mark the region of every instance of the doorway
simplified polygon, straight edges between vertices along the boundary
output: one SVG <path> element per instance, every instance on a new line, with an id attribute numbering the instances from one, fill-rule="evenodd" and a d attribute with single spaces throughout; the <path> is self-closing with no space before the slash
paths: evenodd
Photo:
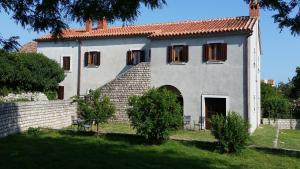
<path id="1" fill-rule="evenodd" d="M 226 98 L 205 98 L 205 127 L 206 129 L 210 129 L 211 127 L 210 119 L 215 115 L 220 114 L 224 116 L 226 116 Z"/>

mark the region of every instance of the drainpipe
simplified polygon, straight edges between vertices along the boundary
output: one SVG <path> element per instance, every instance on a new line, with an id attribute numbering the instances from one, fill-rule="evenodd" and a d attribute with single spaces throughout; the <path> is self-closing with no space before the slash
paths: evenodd
<path id="1" fill-rule="evenodd" d="M 82 43 L 81 40 L 77 40 L 79 39 L 75 40 L 78 42 L 78 70 L 77 85 L 77 96 L 80 96 L 81 78 L 81 64 L 82 66 L 81 62 L 82 58 L 81 60 L 81 47 Z"/>

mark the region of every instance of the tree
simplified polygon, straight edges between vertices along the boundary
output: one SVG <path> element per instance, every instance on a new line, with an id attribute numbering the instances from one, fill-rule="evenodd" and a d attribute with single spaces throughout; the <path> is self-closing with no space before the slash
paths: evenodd
<path id="1" fill-rule="evenodd" d="M 296 35 L 300 35 L 300 1 L 298 0 L 259 0 L 260 4 L 261 7 L 268 10 L 277 12 L 273 15 L 274 22 L 279 24 L 279 28 L 282 30 L 284 28 L 289 28 L 291 32 L 291 34 Z M 243 0 L 250 4 L 250 0 Z"/>
<path id="2" fill-rule="evenodd" d="M 292 78 L 292 82 L 293 86 L 292 90 L 291 94 L 292 92 L 292 98 L 297 99 L 299 99 L 300 97 L 300 67 L 297 67 L 296 70 L 296 75 Z"/>
<path id="3" fill-rule="evenodd" d="M 286 83 L 280 82 L 278 85 L 278 89 L 286 98 L 291 99 L 292 92 L 293 86 L 292 80 L 291 82 L 290 80 Z"/>
<path id="4" fill-rule="evenodd" d="M 108 22 L 112 22 L 116 20 L 120 20 L 124 22 L 129 21 L 134 21 L 139 14 L 140 5 L 144 5 L 152 9 L 161 7 L 166 4 L 165 0 L 16 0 L 12 1 L 4 0 L 0 0 L 0 12 L 5 12 L 12 15 L 12 17 L 16 22 L 24 27 L 28 26 L 32 28 L 35 32 L 45 31 L 49 31 L 55 36 L 61 34 L 64 29 L 68 28 L 68 23 L 67 25 L 66 20 L 78 22 L 84 22 L 89 18 L 96 22 L 99 18 L 106 17 Z M 15 40 L 5 40 L 0 37 L 0 45 L 3 45 L 3 43 L 11 43 Z M 15 42 L 14 45 L 18 45 Z"/>
<path id="5" fill-rule="evenodd" d="M 106 122 L 112 117 L 115 112 L 116 109 L 114 105 L 107 96 L 102 96 L 100 89 L 96 89 L 96 90 L 90 92 L 90 93 L 87 97 L 87 99 L 76 99 L 79 104 L 80 115 L 84 118 L 85 121 L 91 124 L 94 122 L 96 124 L 97 128 L 97 133 L 99 133 L 99 125 Z"/>
<path id="6" fill-rule="evenodd" d="M 152 144 L 159 144 L 168 138 L 170 132 L 179 129 L 182 125 L 183 120 L 182 117 L 182 108 L 179 102 L 178 102 L 176 94 L 164 88 L 162 89 L 157 89 L 153 88 L 146 92 L 141 96 L 133 96 L 129 98 L 129 105 L 132 107 L 128 109 L 128 115 L 132 125 L 137 131 L 137 133 L 145 137 L 148 142 Z"/>

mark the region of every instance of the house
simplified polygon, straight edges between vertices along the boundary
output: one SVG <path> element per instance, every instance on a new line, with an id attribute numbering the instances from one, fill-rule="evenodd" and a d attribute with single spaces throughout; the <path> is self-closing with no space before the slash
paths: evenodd
<path id="1" fill-rule="evenodd" d="M 260 83 L 263 83 L 271 85 L 273 87 L 277 86 L 276 85 L 275 80 L 271 79 L 265 79 L 260 81 L 262 82 Z"/>
<path id="2" fill-rule="evenodd" d="M 251 133 L 260 123 L 260 57 L 261 53 L 259 23 L 259 4 L 252 1 L 250 5 L 250 16 L 204 20 L 151 24 L 116 27 L 108 27 L 105 18 L 99 19 L 97 27 L 93 28 L 90 20 L 86 21 L 85 29 L 71 29 L 65 30 L 63 35 L 55 40 L 50 34 L 36 39 L 38 46 L 37 51 L 59 62 L 65 71 L 66 77 L 59 87 L 59 99 L 67 99 L 75 95 L 86 95 L 91 89 L 102 88 L 104 93 L 109 96 L 117 106 L 116 120 L 128 120 L 126 115 L 127 99 L 130 95 L 139 95 L 151 87 L 164 87 L 177 93 L 179 99 L 183 105 L 183 114 L 190 121 L 190 125 L 198 124 L 202 128 L 210 128 L 209 118 L 218 112 L 223 112 L 224 116 L 228 111 L 235 111 L 248 120 L 251 126 Z"/>

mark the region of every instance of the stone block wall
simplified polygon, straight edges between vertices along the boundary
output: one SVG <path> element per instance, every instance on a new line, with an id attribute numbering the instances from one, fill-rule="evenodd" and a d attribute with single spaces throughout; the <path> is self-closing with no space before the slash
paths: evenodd
<path id="1" fill-rule="evenodd" d="M 120 75 L 115 79 L 105 85 L 101 87 L 103 95 L 109 96 L 111 100 L 116 106 L 117 111 L 115 115 L 114 121 L 128 121 L 128 117 L 126 111 L 128 107 L 128 100 L 129 96 L 136 95 L 142 95 L 146 90 L 150 88 L 151 78 L 150 67 L 149 63 L 144 62 L 137 65 L 136 65 L 129 69 L 125 72 Z"/>
<path id="2" fill-rule="evenodd" d="M 263 118 L 262 120 L 262 124 L 273 125 L 271 126 L 277 127 L 278 124 L 279 129 L 300 129 L 300 119 L 277 119 L 275 122 L 274 119 Z"/>
<path id="3" fill-rule="evenodd" d="M 15 133 L 26 130 L 30 127 L 34 127 L 35 128 L 39 127 L 48 128 L 58 129 L 69 126 L 72 124 L 71 116 L 77 116 L 77 104 L 70 101 L 64 101 L 58 100 L 60 101 L 44 101 L 34 102 L 12 103 L 8 103 L 0 104 L 0 137 L 3 137 L 9 134 Z"/>

